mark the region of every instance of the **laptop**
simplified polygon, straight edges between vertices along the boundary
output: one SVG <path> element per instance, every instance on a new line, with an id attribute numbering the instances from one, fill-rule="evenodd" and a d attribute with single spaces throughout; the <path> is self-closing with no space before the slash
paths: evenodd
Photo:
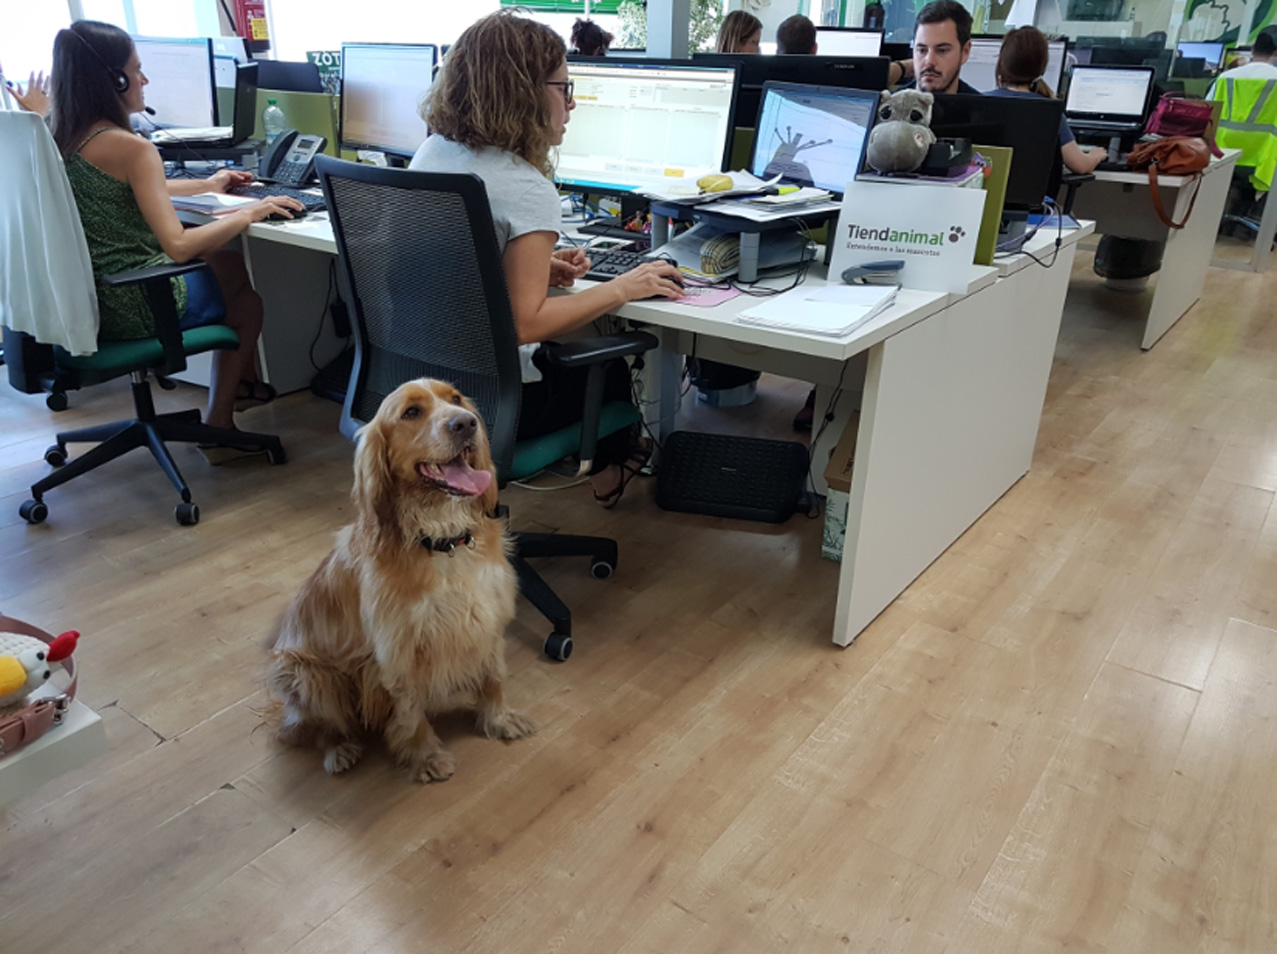
<path id="1" fill-rule="evenodd" d="M 1078 66 L 1074 67 L 1065 106 L 1065 116 L 1071 128 L 1122 134 L 1134 134 L 1143 130 L 1154 82 L 1155 68 L 1148 66 Z"/>
<path id="2" fill-rule="evenodd" d="M 151 141 L 157 145 L 180 145 L 192 148 L 224 148 L 239 144 L 251 138 L 256 124 L 256 109 L 259 63 L 251 62 L 236 65 L 232 126 L 168 128 L 152 132 Z"/>
<path id="3" fill-rule="evenodd" d="M 869 132 L 875 118 L 879 97 L 878 91 L 768 81 L 763 85 L 750 170 L 757 177 L 769 180 L 780 175 L 780 185 L 815 187 L 840 196 L 862 168 Z"/>

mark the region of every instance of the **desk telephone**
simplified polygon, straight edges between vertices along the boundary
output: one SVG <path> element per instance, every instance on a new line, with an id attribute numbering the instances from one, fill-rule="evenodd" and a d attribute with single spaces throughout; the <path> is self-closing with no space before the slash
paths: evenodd
<path id="1" fill-rule="evenodd" d="M 295 188 L 305 187 L 314 177 L 314 157 L 324 148 L 326 141 L 324 137 L 310 134 L 300 134 L 295 130 L 283 130 L 267 149 L 260 160 L 257 172 L 259 178 Z"/>

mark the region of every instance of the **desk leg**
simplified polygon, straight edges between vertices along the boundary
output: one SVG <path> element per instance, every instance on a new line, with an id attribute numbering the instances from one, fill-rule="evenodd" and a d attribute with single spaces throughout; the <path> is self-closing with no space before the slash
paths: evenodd
<path id="1" fill-rule="evenodd" d="M 833 640 L 846 646 L 931 563 L 1028 470 L 1032 458 L 1075 248 L 1064 247 L 1052 269 L 1026 268 L 883 341 L 870 350 L 851 489 Z"/>
<path id="2" fill-rule="evenodd" d="M 340 353 L 346 342 L 334 334 L 327 310 L 329 302 L 336 295 L 336 286 L 329 290 L 329 267 L 335 263 L 335 255 L 268 240 L 245 238 L 246 261 L 255 288 L 263 300 L 264 314 L 261 347 L 262 377 L 282 394 L 307 388 L 317 372 Z M 315 341 L 313 364 L 311 353 L 311 341 Z"/>
<path id="3" fill-rule="evenodd" d="M 1264 208 L 1251 259 L 1251 270 L 1258 272 L 1267 270 L 1275 233 L 1277 233 L 1277 201 L 1272 200 L 1271 194 L 1265 199 Z"/>
<path id="4" fill-rule="evenodd" d="M 1184 229 L 1168 231 L 1162 265 L 1157 277 L 1153 299 L 1146 322 L 1142 348 L 1147 351 L 1174 325 L 1201 296 L 1230 180 L 1222 170 L 1203 177 L 1193 213 Z M 1173 219 L 1180 222 L 1187 211 L 1190 189 L 1179 189 Z"/>
<path id="5" fill-rule="evenodd" d="M 646 386 L 658 397 L 653 409 L 649 409 L 646 418 L 649 426 L 662 444 L 676 428 L 676 417 L 682 380 L 683 357 L 678 348 L 679 331 L 668 328 L 647 328 L 659 334 L 660 344 L 654 353 L 650 353 L 645 363 Z"/>

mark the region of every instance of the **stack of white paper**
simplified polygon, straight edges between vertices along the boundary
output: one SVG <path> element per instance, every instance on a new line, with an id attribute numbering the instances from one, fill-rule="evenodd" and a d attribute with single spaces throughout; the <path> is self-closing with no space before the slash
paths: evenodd
<path id="1" fill-rule="evenodd" d="M 784 330 L 835 337 L 843 337 L 888 309 L 895 302 L 897 287 L 833 284 L 808 288 L 801 287 L 768 299 L 740 313 L 737 317 L 738 322 Z"/>

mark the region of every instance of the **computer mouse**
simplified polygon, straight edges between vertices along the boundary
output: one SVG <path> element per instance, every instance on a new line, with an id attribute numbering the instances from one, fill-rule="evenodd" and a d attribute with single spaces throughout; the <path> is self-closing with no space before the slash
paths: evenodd
<path id="1" fill-rule="evenodd" d="M 294 221 L 305 217 L 307 213 L 305 209 L 297 210 L 290 208 L 291 218 L 282 212 L 274 212 L 267 217 L 267 221 Z"/>

